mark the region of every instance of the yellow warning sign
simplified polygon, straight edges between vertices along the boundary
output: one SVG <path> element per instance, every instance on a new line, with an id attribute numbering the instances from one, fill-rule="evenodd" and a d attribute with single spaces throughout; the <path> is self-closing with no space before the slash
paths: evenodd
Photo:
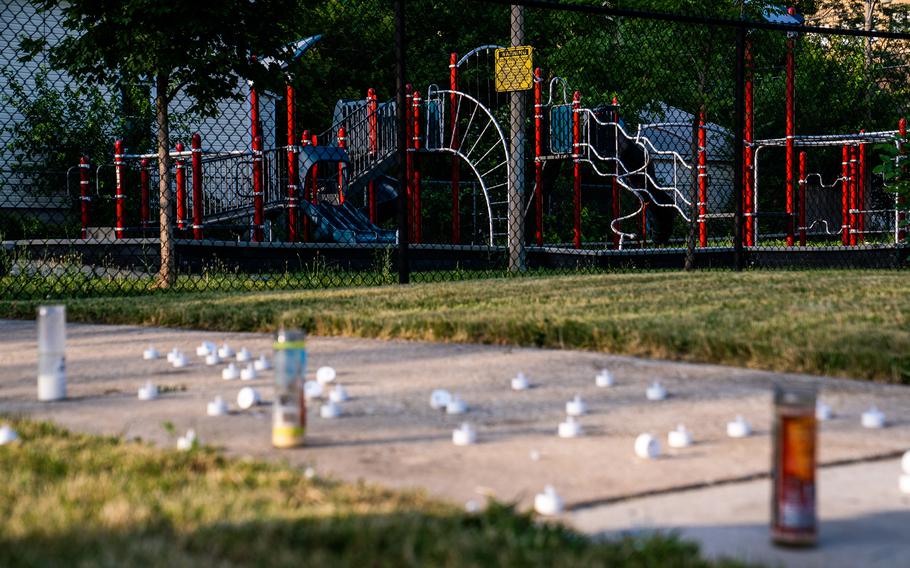
<path id="1" fill-rule="evenodd" d="M 533 48 L 529 46 L 518 46 L 507 48 L 500 48 L 495 50 L 494 58 L 495 66 L 495 87 L 497 92 L 505 92 L 529 90 L 533 87 Z"/>

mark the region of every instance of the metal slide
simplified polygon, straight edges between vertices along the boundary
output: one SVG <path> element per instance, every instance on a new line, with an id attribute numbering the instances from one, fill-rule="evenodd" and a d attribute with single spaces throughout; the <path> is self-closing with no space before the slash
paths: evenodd
<path id="1" fill-rule="evenodd" d="M 347 203 L 336 205 L 325 203 L 314 204 L 307 202 L 302 202 L 302 212 L 311 220 L 314 240 L 344 244 L 363 244 L 367 243 L 392 244 L 397 243 L 397 231 L 382 229 L 371 223 L 368 217 L 359 209 Z"/>

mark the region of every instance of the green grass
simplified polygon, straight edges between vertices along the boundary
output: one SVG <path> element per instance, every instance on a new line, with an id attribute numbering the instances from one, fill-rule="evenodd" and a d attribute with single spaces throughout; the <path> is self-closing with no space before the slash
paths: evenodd
<path id="1" fill-rule="evenodd" d="M 334 267 L 304 272 L 266 272 L 255 274 L 216 271 L 200 274 L 182 274 L 177 276 L 172 293 L 191 292 L 237 292 L 340 288 L 397 284 L 398 275 L 389 271 L 346 271 Z M 110 274 L 104 275 L 77 272 L 75 269 L 47 276 L 24 273 L 13 276 L 0 276 L 0 301 L 38 298 L 78 298 L 158 294 L 155 276 L 137 276 L 118 269 L 110 269 Z M 510 277 L 508 270 L 473 270 L 459 269 L 433 272 L 415 272 L 411 274 L 412 282 L 418 283 Z M 535 275 L 552 275 L 566 272 L 561 270 L 539 269 Z"/>
<path id="2" fill-rule="evenodd" d="M 123 298 L 76 299 L 67 302 L 70 321 L 172 326 L 213 330 L 272 331 L 279 325 L 300 326 L 316 334 L 573 348 L 692 361 L 713 362 L 784 371 L 830 374 L 894 382 L 910 382 L 910 281 L 904 271 L 843 271 L 715 272 L 681 272 L 503 279 L 416 285 L 274 292 L 165 294 Z M 0 301 L 0 313 L 19 318 L 33 318 L 38 301 Z"/>
<path id="3" fill-rule="evenodd" d="M 474 515 L 414 492 L 392 492 L 363 484 L 349 485 L 315 477 L 311 479 L 287 466 L 229 459 L 208 448 L 185 453 L 157 449 L 141 443 L 71 433 L 46 423 L 12 420 L 23 441 L 0 448 L 0 520 L 0 566 L 234 566 L 257 565 L 288 566 L 469 566 L 488 565 L 521 566 L 658 566 L 691 567 L 712 565 L 700 558 L 696 546 L 670 537 L 595 542 L 560 525 L 542 523 L 497 503 Z"/>

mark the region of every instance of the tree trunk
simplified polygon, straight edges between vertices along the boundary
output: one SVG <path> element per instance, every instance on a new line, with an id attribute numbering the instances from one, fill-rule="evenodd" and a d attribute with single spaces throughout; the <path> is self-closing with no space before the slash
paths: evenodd
<path id="1" fill-rule="evenodd" d="M 157 288 L 171 288 L 175 282 L 176 278 L 173 236 L 173 203 L 170 184 L 169 131 L 168 94 L 169 76 L 165 74 L 159 74 L 156 79 L 156 115 L 158 127 L 157 136 L 157 146 L 159 177 L 160 263 L 156 284 Z"/>

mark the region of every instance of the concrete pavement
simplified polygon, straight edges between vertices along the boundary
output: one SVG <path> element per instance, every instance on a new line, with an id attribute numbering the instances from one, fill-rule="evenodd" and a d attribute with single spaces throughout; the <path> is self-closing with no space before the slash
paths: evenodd
<path id="1" fill-rule="evenodd" d="M 311 403 L 307 447 L 282 452 L 270 448 L 268 405 L 244 412 L 236 410 L 235 393 L 248 383 L 221 380 L 221 367 L 206 367 L 193 351 L 203 339 L 270 354 L 272 338 L 264 334 L 219 333 L 122 326 L 69 325 L 67 357 L 70 399 L 57 404 L 35 401 L 35 322 L 0 320 L 0 413 L 21 413 L 52 420 L 71 429 L 136 438 L 171 447 L 176 441 L 163 424 L 172 422 L 179 432 L 194 427 L 204 443 L 222 447 L 230 455 L 282 460 L 348 481 L 365 480 L 396 488 L 423 488 L 433 495 L 459 502 L 482 502 L 486 495 L 527 506 L 546 483 L 554 485 L 572 511 L 564 518 L 591 533 L 613 533 L 624 528 L 685 528 L 684 534 L 703 541 L 708 551 L 748 557 L 766 549 L 767 480 L 689 491 L 682 489 L 766 475 L 769 467 L 770 390 L 775 381 L 816 384 L 837 415 L 821 427 L 820 458 L 822 463 L 874 459 L 910 448 L 910 388 L 819 377 L 620 357 L 587 352 L 317 337 L 309 339 L 310 374 L 320 365 L 333 365 L 352 397 L 338 421 L 318 418 L 318 403 Z M 872 500 L 864 484 L 849 482 L 889 462 L 824 470 L 821 512 L 843 510 L 843 531 L 823 537 L 839 543 L 851 519 L 890 519 L 907 513 L 906 504 L 897 492 L 897 469 L 880 474 L 881 500 Z M 646 461 L 634 457 L 632 446 L 637 434 L 649 431 L 661 439 L 680 422 L 693 432 L 697 443 L 689 449 L 666 450 L 662 459 Z M 586 436 L 568 441 L 556 437 L 557 424 L 565 418 L 564 403 L 578 393 L 588 402 L 589 414 L 581 419 Z M 471 408 L 465 416 L 449 416 L 429 408 L 429 394 L 435 388 L 445 388 L 461 396 Z M 189 368 L 177 370 L 163 361 L 142 361 L 142 350 L 151 343 L 164 353 L 176 345 L 192 360 Z M 864 430 L 859 423 L 860 414 L 873 403 L 886 412 L 891 425 L 883 431 Z M 465 420 L 477 427 L 479 444 L 459 449 L 451 444 L 451 430 Z M 752 423 L 756 436 L 740 440 L 726 438 L 724 427 L 739 413 Z M 207 400 L 221 394 L 235 409 L 230 416 L 212 418 L 204 415 Z M 137 401 L 136 391 L 147 379 L 172 391 L 151 402 Z M 665 402 L 648 402 L 643 392 L 656 379 L 671 393 Z M 594 386 L 594 374 L 607 366 L 617 377 L 617 386 L 605 390 Z M 535 387 L 522 393 L 509 390 L 509 379 L 520 370 L 526 373 Z M 826 477 L 841 470 L 848 472 L 844 488 L 826 495 Z M 267 402 L 271 397 L 271 372 L 252 382 Z M 867 503 L 870 509 L 837 508 L 844 499 Z M 825 542 L 819 552 L 821 559 L 838 548 Z M 742 543 L 748 550 L 730 549 L 729 543 Z M 872 551 L 862 562 L 875 564 Z M 715 505 L 695 507 L 706 499 Z"/>
<path id="2" fill-rule="evenodd" d="M 769 542 L 768 515 L 770 500 L 770 484 L 768 479 L 637 499 L 612 505 L 582 509 L 569 514 L 572 523 L 585 532 L 607 537 L 626 534 L 675 533 L 685 539 L 698 541 L 708 557 L 727 557 L 766 564 L 810 568 L 848 568 L 878 566 L 887 567 L 910 566 L 910 496 L 898 492 L 899 458 L 821 469 L 818 478 L 820 530 L 818 547 L 810 549 L 777 548 Z"/>

